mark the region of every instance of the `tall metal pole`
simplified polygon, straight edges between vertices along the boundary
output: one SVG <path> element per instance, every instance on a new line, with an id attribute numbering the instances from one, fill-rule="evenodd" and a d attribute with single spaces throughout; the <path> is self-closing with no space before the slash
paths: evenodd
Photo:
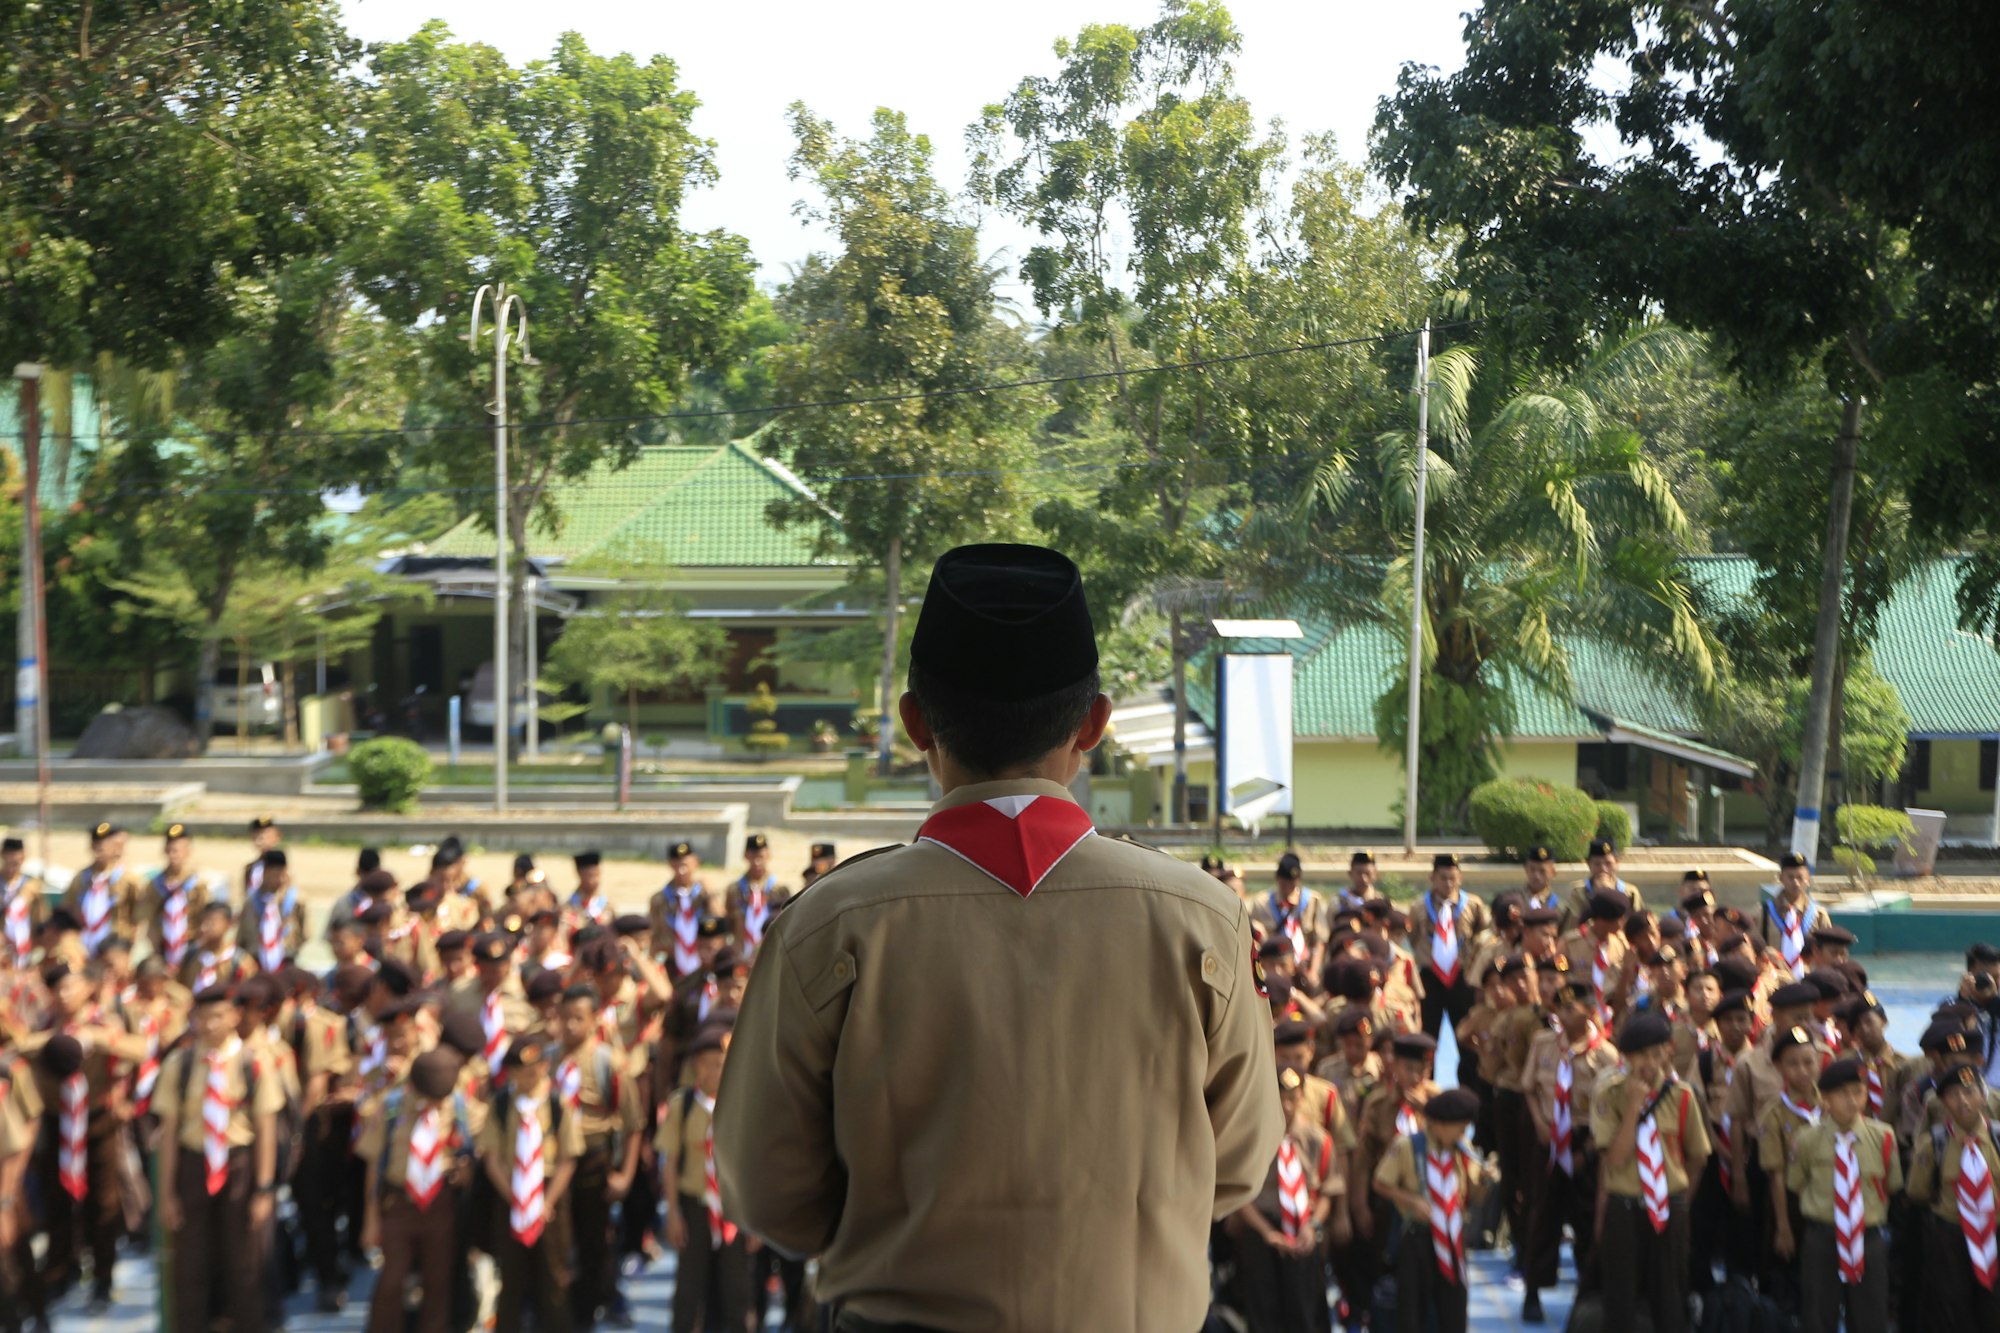
<path id="1" fill-rule="evenodd" d="M 509 628 L 508 539 L 509 496 L 507 474 L 507 406 L 506 383 L 507 351 L 517 332 L 526 364 L 534 364 L 528 353 L 528 316 L 521 298 L 501 285 L 487 284 L 476 291 L 468 340 L 476 351 L 482 305 L 490 298 L 493 303 L 492 320 L 495 395 L 492 408 L 495 419 L 495 498 L 496 552 L 494 570 L 494 694 L 495 811 L 504 814 L 508 804 L 508 764 L 511 734 L 512 692 L 509 686 Z"/>
<path id="2" fill-rule="evenodd" d="M 1416 848 L 1419 771 L 1420 693 L 1424 620 L 1424 558 L 1428 428 L 1428 402 L 1430 383 L 1430 322 L 1427 318 L 1420 336 L 1418 356 L 1419 418 L 1416 444 L 1415 507 L 1412 570 L 1412 603 L 1408 671 L 1408 704 L 1406 750 L 1406 781 L 1404 823 L 1404 854 L 1413 855 Z"/>
<path id="3" fill-rule="evenodd" d="M 23 426 L 22 455 L 25 483 L 24 512 L 27 517 L 21 529 L 20 564 L 24 589 L 17 608 L 17 659 L 15 735 L 20 757 L 27 758 L 35 752 L 36 714 L 39 697 L 38 657 L 35 646 L 38 605 L 27 592 L 31 569 L 36 565 L 38 552 L 31 522 L 37 511 L 38 469 L 37 449 L 28 442 L 27 420 L 30 402 L 38 393 L 39 364 L 24 363 L 16 367 L 17 397 Z"/>
<path id="4" fill-rule="evenodd" d="M 14 369 L 18 382 L 24 468 L 23 608 L 32 623 L 18 648 L 17 713 L 20 699 L 27 698 L 32 710 L 31 725 L 17 733 L 21 744 L 32 743 L 36 760 L 38 852 L 45 871 L 50 857 L 49 840 L 50 732 L 47 681 L 47 643 L 40 504 L 40 431 L 39 386 L 44 367 L 35 363 L 21 363 Z"/>
<path id="5" fill-rule="evenodd" d="M 539 673 L 538 619 L 537 598 L 539 580 L 531 573 L 527 579 L 525 605 L 523 609 L 524 652 L 526 660 L 525 678 L 523 685 L 526 697 L 525 728 L 525 753 L 531 761 L 539 752 L 539 730 L 537 682 Z"/>

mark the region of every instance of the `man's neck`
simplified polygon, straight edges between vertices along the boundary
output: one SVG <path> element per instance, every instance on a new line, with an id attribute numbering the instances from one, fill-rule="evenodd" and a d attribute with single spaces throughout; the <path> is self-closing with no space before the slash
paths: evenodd
<path id="1" fill-rule="evenodd" d="M 1787 1087 L 1787 1094 L 1796 1105 L 1809 1108 L 1817 1105 L 1817 1085 L 1809 1084 L 1803 1090 Z"/>
<path id="2" fill-rule="evenodd" d="M 1861 1117 L 1857 1114 L 1845 1120 L 1834 1116 L 1833 1123 L 1836 1128 L 1844 1132 L 1853 1132 L 1858 1128 Z"/>

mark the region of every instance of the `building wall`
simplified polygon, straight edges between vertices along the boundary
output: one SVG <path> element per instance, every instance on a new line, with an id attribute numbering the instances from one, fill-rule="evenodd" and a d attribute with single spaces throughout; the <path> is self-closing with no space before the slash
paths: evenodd
<path id="1" fill-rule="evenodd" d="M 1930 786 L 1918 791 L 1916 803 L 1920 808 L 1936 809 L 1951 813 L 1993 814 L 1996 799 L 1992 790 L 1980 790 L 1979 769 L 1980 740 L 1935 740 L 1930 743 Z"/>

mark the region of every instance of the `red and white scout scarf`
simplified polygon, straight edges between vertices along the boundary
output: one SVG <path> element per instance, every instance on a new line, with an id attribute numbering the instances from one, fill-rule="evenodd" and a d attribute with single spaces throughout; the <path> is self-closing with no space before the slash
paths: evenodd
<path id="1" fill-rule="evenodd" d="M 61 1187 L 74 1201 L 81 1202 L 88 1194 L 87 1142 L 89 1110 L 88 1079 L 80 1070 L 64 1079 L 60 1092 L 59 1155 L 59 1174 Z"/>
<path id="2" fill-rule="evenodd" d="M 672 919 L 673 941 L 673 959 L 676 973 L 683 976 L 690 975 L 700 967 L 698 944 L 702 894 L 698 885 L 682 890 L 669 886 L 668 891 L 674 895 L 674 910 Z"/>
<path id="3" fill-rule="evenodd" d="M 1422 1122 L 1416 1110 L 1406 1101 L 1399 1101 L 1395 1124 L 1397 1135 L 1409 1138 L 1422 1130 Z"/>
<path id="4" fill-rule="evenodd" d="M 1790 1112 L 1808 1125 L 1816 1125 L 1820 1122 L 1821 1110 L 1818 1106 L 1808 1108 L 1800 1105 L 1792 1100 L 1788 1092 L 1780 1092 L 1780 1101 Z"/>
<path id="5" fill-rule="evenodd" d="M 1276 1162 L 1276 1170 L 1283 1235 L 1289 1240 L 1295 1240 L 1305 1233 L 1310 1217 L 1310 1196 L 1302 1161 L 1291 1139 L 1287 1137 L 1281 1141 Z"/>
<path id="6" fill-rule="evenodd" d="M 220 981 L 223 968 L 231 964 L 235 956 L 235 950 L 233 946 L 219 954 L 204 950 L 200 956 L 195 988 L 197 993 L 215 985 Z"/>
<path id="7" fill-rule="evenodd" d="M 1803 951 L 1805 940 L 1805 926 L 1813 911 L 1811 898 L 1806 896 L 1800 908 L 1780 908 L 1775 901 L 1770 904 L 1769 909 L 1772 919 L 1779 927 L 1781 937 L 1780 946 L 1786 965 L 1795 968 L 1799 957 Z"/>
<path id="8" fill-rule="evenodd" d="M 700 993 L 698 1005 L 698 1021 L 706 1019 L 713 1005 L 719 997 L 719 984 L 712 973 L 705 980 Z"/>
<path id="9" fill-rule="evenodd" d="M 485 1042 L 484 1053 L 489 1073 L 498 1074 L 510 1044 L 502 1009 L 500 992 L 496 990 L 486 997 L 482 1008 L 481 1021 Z"/>
<path id="10" fill-rule="evenodd" d="M 1026 899 L 1072 850 L 1095 832 L 1088 814 L 1070 800 L 1024 793 L 971 802 L 939 811 L 928 818 L 918 831 L 917 838 L 947 850 Z"/>
<path id="11" fill-rule="evenodd" d="M 538 1102 L 529 1098 L 515 1098 L 517 1123 L 510 1194 L 510 1226 L 513 1234 L 522 1246 L 532 1248 L 541 1238 L 545 1224 L 544 1184 L 545 1180 L 545 1136 L 538 1113 Z"/>
<path id="12" fill-rule="evenodd" d="M 264 895 L 259 915 L 259 933 L 260 943 L 258 960 L 261 968 L 267 973 L 275 973 L 283 967 L 286 935 L 287 934 L 282 901 L 274 895 Z"/>
<path id="13" fill-rule="evenodd" d="M 1636 1142 L 1637 1158 L 1643 1201 L 1651 1224 L 1656 1233 L 1665 1234 L 1670 1218 L 1670 1211 L 1663 1145 L 1655 1117 L 1649 1113 L 1639 1123 Z"/>
<path id="14" fill-rule="evenodd" d="M 112 891 L 113 878 L 110 872 L 93 872 L 81 901 L 83 917 L 83 944 L 87 953 L 94 956 L 103 942 L 111 934 L 111 919 L 114 902 Z"/>
<path id="15" fill-rule="evenodd" d="M 26 889 L 26 875 L 21 875 L 6 887 L 6 902 L 4 922 L 5 938 L 13 953 L 13 965 L 18 968 L 27 968 L 33 948 L 33 930 L 31 916 L 32 896 Z"/>
<path id="16" fill-rule="evenodd" d="M 420 1210 L 427 1209 L 440 1192 L 444 1176 L 444 1136 L 440 1133 L 437 1107 L 431 1104 L 417 1115 L 410 1134 L 405 1174 L 407 1193 Z"/>
<path id="17" fill-rule="evenodd" d="M 1885 1087 L 1880 1068 L 1873 1060 L 1863 1059 L 1863 1072 L 1867 1095 L 1867 1111 L 1871 1118 L 1880 1118 L 1885 1102 Z"/>
<path id="18" fill-rule="evenodd" d="M 1460 942 L 1458 924 L 1464 908 L 1463 899 L 1455 901 L 1449 911 L 1442 916 L 1437 913 L 1434 896 L 1426 895 L 1426 911 L 1432 923 L 1430 962 L 1431 969 L 1446 986 L 1455 985 L 1460 975 Z"/>
<path id="19" fill-rule="evenodd" d="M 1607 1010 L 1605 1002 L 1605 987 L 1612 966 L 1604 941 L 1600 940 L 1596 942 L 1592 966 L 1592 983 L 1598 1008 L 1601 1013 Z"/>
<path id="20" fill-rule="evenodd" d="M 1575 1058 L 1587 1056 L 1604 1041 L 1603 1032 L 1593 1028 L 1590 1038 L 1580 1051 L 1573 1052 L 1565 1045 L 1558 1060 L 1553 1099 L 1551 1143 L 1551 1163 L 1568 1175 L 1574 1176 L 1572 1097 Z"/>
<path id="21" fill-rule="evenodd" d="M 178 968 L 185 957 L 189 944 L 188 886 L 192 881 L 192 875 L 177 886 L 167 884 L 164 875 L 159 881 L 162 942 L 165 960 L 170 967 Z"/>
<path id="22" fill-rule="evenodd" d="M 1726 1193 L 1733 1191 L 1732 1131 L 1732 1116 L 1726 1112 L 1720 1117 L 1715 1134 L 1720 1184 Z"/>
<path id="23" fill-rule="evenodd" d="M 576 1056 L 572 1055 L 565 1058 L 558 1067 L 555 1078 L 556 1087 L 566 1109 L 574 1112 L 580 1104 L 581 1070 Z"/>
<path id="24" fill-rule="evenodd" d="M 1269 909 L 1277 929 L 1285 935 L 1292 947 L 1295 960 L 1300 968 L 1307 967 L 1307 937 L 1303 925 L 1303 916 L 1305 900 L 1302 892 L 1299 901 L 1290 905 L 1285 904 L 1279 894 L 1274 891 L 1269 896 Z"/>
<path id="25" fill-rule="evenodd" d="M 238 1102 L 228 1097 L 228 1067 L 241 1050 L 241 1039 L 233 1035 L 225 1045 L 206 1054 L 207 1070 L 202 1106 L 203 1134 L 203 1151 L 206 1169 L 206 1192 L 212 1196 L 220 1193 L 227 1181 L 229 1158 L 228 1132 L 231 1116 Z"/>
<path id="26" fill-rule="evenodd" d="M 141 1021 L 141 1034 L 147 1042 L 146 1052 L 138 1066 L 134 1080 L 133 1090 L 136 1113 L 142 1116 L 149 1112 L 151 1098 L 157 1082 L 161 1062 L 159 1036 L 161 1021 L 157 1009 L 146 1011 Z"/>
<path id="27" fill-rule="evenodd" d="M 570 906 L 582 920 L 598 924 L 608 924 L 609 903 L 602 891 L 586 899 L 581 896 L 581 889 L 572 895 Z"/>
<path id="28" fill-rule="evenodd" d="M 1860 1284 L 1864 1273 L 1864 1213 L 1855 1133 L 1840 1132 L 1835 1135 L 1834 1215 L 1839 1276 L 1843 1284 Z"/>
<path id="29" fill-rule="evenodd" d="M 1456 1148 L 1447 1150 L 1442 1157 L 1427 1149 L 1425 1165 L 1426 1182 L 1430 1204 L 1430 1225 L 1434 1254 L 1440 1272 L 1450 1283 L 1462 1283 L 1463 1263 L 1463 1232 L 1464 1220 Z"/>
<path id="30" fill-rule="evenodd" d="M 2000 1271 L 2000 1253 L 1996 1253 L 1996 1217 L 1995 1184 L 1977 1138 L 1964 1137 L 1957 1186 L 1957 1201 L 1960 1221 L 1975 1278 L 1984 1289 L 1993 1290 Z"/>
<path id="31" fill-rule="evenodd" d="M 746 876 L 738 885 L 744 901 L 744 930 L 747 943 L 752 949 L 761 942 L 770 918 L 770 910 L 768 894 L 771 878 L 767 877 L 761 884 L 751 885 Z"/>
<path id="32" fill-rule="evenodd" d="M 708 1216 L 711 1249 L 718 1249 L 734 1242 L 738 1228 L 723 1216 L 714 1151 L 714 1099 L 697 1090 L 695 1100 L 704 1113 L 706 1120 L 704 1135 L 704 1201 Z"/>

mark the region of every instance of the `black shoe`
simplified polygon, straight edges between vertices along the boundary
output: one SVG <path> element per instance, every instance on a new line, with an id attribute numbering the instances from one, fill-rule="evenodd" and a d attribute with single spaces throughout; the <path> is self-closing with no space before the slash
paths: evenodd
<path id="1" fill-rule="evenodd" d="M 333 1314 L 343 1312 L 349 1302 L 346 1290 L 340 1287 L 321 1288 L 317 1295 L 317 1308 L 320 1313 Z"/>
<path id="2" fill-rule="evenodd" d="M 1530 1290 L 1524 1300 L 1520 1316 L 1523 1323 L 1540 1324 L 1546 1322 L 1538 1291 Z"/>

